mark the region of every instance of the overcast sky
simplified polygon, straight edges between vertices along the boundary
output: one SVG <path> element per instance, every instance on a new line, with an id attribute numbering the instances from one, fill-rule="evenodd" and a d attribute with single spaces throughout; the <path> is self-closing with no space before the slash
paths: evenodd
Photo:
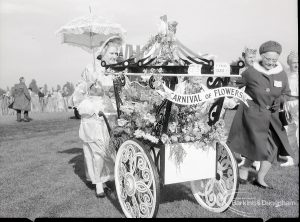
<path id="1" fill-rule="evenodd" d="M 38 85 L 42 86 L 46 83 L 51 87 L 58 84 L 62 85 L 67 81 L 75 82 L 80 79 L 80 74 L 86 65 L 92 61 L 92 56 L 81 49 L 60 43 L 60 39 L 55 35 L 55 31 L 72 19 L 89 14 L 89 4 L 94 14 L 105 17 L 122 25 L 127 31 L 126 39 L 127 43 L 144 45 L 151 35 L 157 34 L 159 17 L 166 14 L 169 20 L 176 20 L 178 23 L 176 36 L 184 44 L 195 52 L 208 53 L 217 55 L 216 62 L 230 62 L 238 58 L 245 45 L 254 46 L 258 48 L 260 44 L 268 40 L 275 40 L 281 43 L 283 47 L 283 52 L 280 59 L 286 66 L 286 58 L 289 52 L 298 48 L 298 34 L 297 0 L 166 0 L 50 0 L 0 0 L 0 88 L 6 89 L 17 83 L 20 76 L 24 76 L 28 85 L 32 79 L 36 79 Z"/>

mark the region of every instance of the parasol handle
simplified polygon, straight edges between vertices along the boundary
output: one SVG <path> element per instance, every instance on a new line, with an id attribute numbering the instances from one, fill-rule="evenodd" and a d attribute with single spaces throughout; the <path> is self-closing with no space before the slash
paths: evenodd
<path id="1" fill-rule="evenodd" d="M 93 56 L 93 71 L 96 72 L 95 56 L 95 51 L 93 47 L 92 50 L 93 54 L 92 52 Z M 90 44 L 92 48 L 93 33 L 92 35 L 92 33 L 91 26 L 90 29 Z M 90 15 L 92 15 L 92 10 L 90 4 L 89 7 Z"/>
<path id="2" fill-rule="evenodd" d="M 93 47 L 92 51 L 93 49 L 93 66 L 94 72 L 96 72 L 96 68 L 95 59 L 95 51 Z"/>

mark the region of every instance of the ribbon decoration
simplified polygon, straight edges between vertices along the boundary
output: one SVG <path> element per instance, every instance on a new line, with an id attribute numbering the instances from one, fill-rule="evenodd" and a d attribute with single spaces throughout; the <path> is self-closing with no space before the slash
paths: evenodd
<path id="1" fill-rule="evenodd" d="M 199 93 L 193 94 L 183 94 L 175 93 L 177 92 L 171 90 L 164 84 L 162 84 L 164 91 L 158 90 L 157 90 L 159 94 L 167 99 L 172 102 L 175 103 L 182 105 L 193 105 L 204 102 L 210 100 L 222 97 L 233 97 L 238 99 L 245 103 L 249 108 L 249 106 L 247 102 L 247 99 L 252 100 L 252 98 L 242 90 L 232 87 L 221 87 L 213 89 L 208 89 L 205 87 L 203 87 L 203 91 Z"/>

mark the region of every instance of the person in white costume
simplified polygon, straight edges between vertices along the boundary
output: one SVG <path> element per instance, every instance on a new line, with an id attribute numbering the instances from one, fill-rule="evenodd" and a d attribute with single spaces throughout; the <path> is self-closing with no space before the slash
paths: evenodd
<path id="1" fill-rule="evenodd" d="M 287 109 L 291 116 L 290 124 L 287 127 L 287 132 L 289 136 L 290 142 L 296 137 L 297 146 L 296 148 L 296 152 L 298 152 L 299 146 L 299 103 L 298 105 L 299 100 L 298 95 L 299 97 L 298 84 L 298 53 L 293 51 L 288 55 L 287 62 L 289 66 L 289 72 L 287 72 L 289 84 L 291 91 L 291 100 L 287 101 L 286 104 L 286 111 Z M 281 166 L 291 166 L 295 164 L 293 158 L 290 156 L 286 156 L 287 161 L 286 162 L 281 164 Z M 296 131 L 296 135 L 291 135 L 291 133 L 294 129 Z"/>
<path id="2" fill-rule="evenodd" d="M 113 91 L 113 75 L 105 75 L 105 67 L 100 66 L 102 61 L 104 61 L 108 64 L 115 64 L 117 61 L 119 51 L 123 40 L 118 36 L 114 36 L 107 39 L 103 44 L 98 53 L 101 58 L 100 61 L 96 60 L 95 62 L 95 66 L 91 64 L 87 65 L 87 66 L 83 71 L 81 75 L 81 80 L 77 83 L 73 94 L 71 99 L 73 103 L 74 107 L 77 107 L 82 100 L 86 97 L 87 93 L 87 83 L 92 82 L 100 81 L 102 86 L 105 93 L 104 98 L 106 105 L 109 106 L 116 112 L 115 103 L 109 99 L 109 92 Z"/>
<path id="3" fill-rule="evenodd" d="M 104 189 L 110 189 L 106 186 L 106 182 L 114 179 L 114 169 L 115 151 L 109 149 L 109 138 L 110 138 L 108 125 L 107 120 L 103 117 L 104 109 L 103 99 L 104 91 L 101 83 L 97 82 L 98 83 L 88 83 L 88 94 L 83 101 L 81 101 L 77 108 L 81 117 L 81 122 L 79 130 L 79 136 L 83 143 L 83 149 L 86 167 L 86 176 L 89 181 L 96 185 L 96 197 L 105 197 Z"/>
<path id="4" fill-rule="evenodd" d="M 107 188 L 105 182 L 114 179 L 114 174 L 113 176 L 115 152 L 109 150 L 109 135 L 107 119 L 104 119 L 98 115 L 116 114 L 116 108 L 113 106 L 114 102 L 109 97 L 109 91 L 113 90 L 113 76 L 109 75 L 105 76 L 105 68 L 97 61 L 95 69 L 91 66 L 87 66 L 82 74 L 82 79 L 76 87 L 73 96 L 78 111 L 81 117 L 81 123 L 79 133 L 80 138 L 83 142 L 83 147 L 85 159 L 87 180 L 89 180 L 96 185 L 96 197 L 105 197 L 104 189 Z M 115 64 L 122 41 L 120 37 L 115 36 L 108 39 L 101 48 L 99 57 L 108 64 Z"/>

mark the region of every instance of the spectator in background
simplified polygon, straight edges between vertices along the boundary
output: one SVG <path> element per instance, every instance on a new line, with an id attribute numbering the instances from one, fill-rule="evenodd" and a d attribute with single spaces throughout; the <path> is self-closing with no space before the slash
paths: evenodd
<path id="1" fill-rule="evenodd" d="M 7 92 L 2 95 L 1 96 L 1 107 L 2 115 L 8 115 L 9 113 L 8 107 L 11 103 L 10 102 L 10 94 L 8 90 Z"/>
<path id="2" fill-rule="evenodd" d="M 29 88 L 28 87 L 31 98 L 31 111 L 34 112 L 38 112 L 39 110 L 39 100 L 38 95 L 31 89 L 33 88 Z"/>
<path id="3" fill-rule="evenodd" d="M 25 83 L 25 81 L 24 77 L 22 77 L 19 79 L 20 83 L 15 85 L 13 90 L 12 93 L 13 98 L 14 96 L 14 101 L 11 108 L 17 111 L 17 121 L 20 122 L 21 122 L 21 112 L 24 111 L 24 122 L 29 122 L 30 120 L 28 114 L 31 109 L 31 98 L 29 92 Z"/>
<path id="4" fill-rule="evenodd" d="M 4 99 L 4 94 L 0 95 L 0 104 L 1 110 L 0 115 L 4 115 L 4 110 L 5 106 Z"/>
<path id="5" fill-rule="evenodd" d="M 63 98 L 62 94 L 62 90 L 57 90 L 56 96 L 57 104 L 57 111 L 60 112 L 66 111 L 65 106 L 64 98 Z"/>
<path id="6" fill-rule="evenodd" d="M 62 96 L 64 101 L 64 105 L 65 111 L 68 111 L 68 106 L 69 108 L 68 102 L 69 96 L 70 94 L 68 90 L 67 86 L 64 86 L 62 90 Z"/>
<path id="7" fill-rule="evenodd" d="M 291 147 L 294 148 L 296 152 L 298 152 L 299 146 L 299 110 L 298 97 L 299 95 L 298 86 L 298 53 L 293 51 L 288 55 L 287 62 L 289 66 L 289 71 L 287 74 L 291 91 L 291 98 L 290 100 L 286 102 L 286 110 L 290 113 L 291 119 L 290 118 L 290 123 L 287 127 L 287 131 L 289 136 L 289 141 L 291 142 L 295 140 L 296 140 L 296 143 L 297 147 Z M 294 161 L 292 157 L 290 156 L 286 156 L 286 162 L 281 164 L 281 166 L 290 166 L 294 165 Z M 291 133 L 294 131 L 297 133 L 293 135 Z"/>
<path id="8" fill-rule="evenodd" d="M 39 90 L 38 95 L 39 99 L 40 109 L 43 113 L 44 112 L 45 104 L 44 98 L 45 96 L 43 92 L 43 87 L 40 87 Z"/>
<path id="9" fill-rule="evenodd" d="M 256 56 L 257 58 L 257 49 L 246 47 L 245 47 L 244 51 L 242 53 L 242 59 L 245 63 L 245 68 L 244 66 L 241 70 L 240 68 L 240 74 L 241 74 L 247 69 L 252 66 L 253 66 L 253 63 L 257 60 Z"/>
<path id="10" fill-rule="evenodd" d="M 11 94 L 11 90 L 8 90 L 5 94 L 7 101 L 8 106 L 7 107 L 8 113 L 6 114 L 11 115 L 15 115 L 16 111 L 15 113 L 15 110 L 11 109 L 9 109 L 9 105 L 13 103 L 14 99 Z"/>
<path id="11" fill-rule="evenodd" d="M 49 112 L 56 112 L 57 110 L 57 101 L 56 96 L 57 98 L 57 93 L 54 88 L 53 86 L 50 92 L 50 96 L 51 95 L 49 98 L 49 103 L 50 101 L 49 107 L 51 111 Z"/>
<path id="12" fill-rule="evenodd" d="M 242 57 L 240 57 L 238 61 L 232 62 L 232 65 L 236 65 L 237 62 L 241 60 L 244 61 L 245 65 L 244 67 L 239 70 L 239 74 L 242 75 L 242 73 L 250 67 L 254 65 L 253 64 L 257 59 L 257 49 L 256 49 L 252 47 L 251 48 L 247 46 L 246 46 L 243 51 L 242 53 Z M 230 85 L 236 87 L 236 81 L 239 81 L 237 80 L 241 78 L 239 77 L 234 77 L 230 79 Z"/>
<path id="13" fill-rule="evenodd" d="M 46 103 L 45 108 L 46 112 L 53 112 L 53 111 L 52 96 L 51 91 L 48 91 L 45 98 L 46 99 Z"/>

